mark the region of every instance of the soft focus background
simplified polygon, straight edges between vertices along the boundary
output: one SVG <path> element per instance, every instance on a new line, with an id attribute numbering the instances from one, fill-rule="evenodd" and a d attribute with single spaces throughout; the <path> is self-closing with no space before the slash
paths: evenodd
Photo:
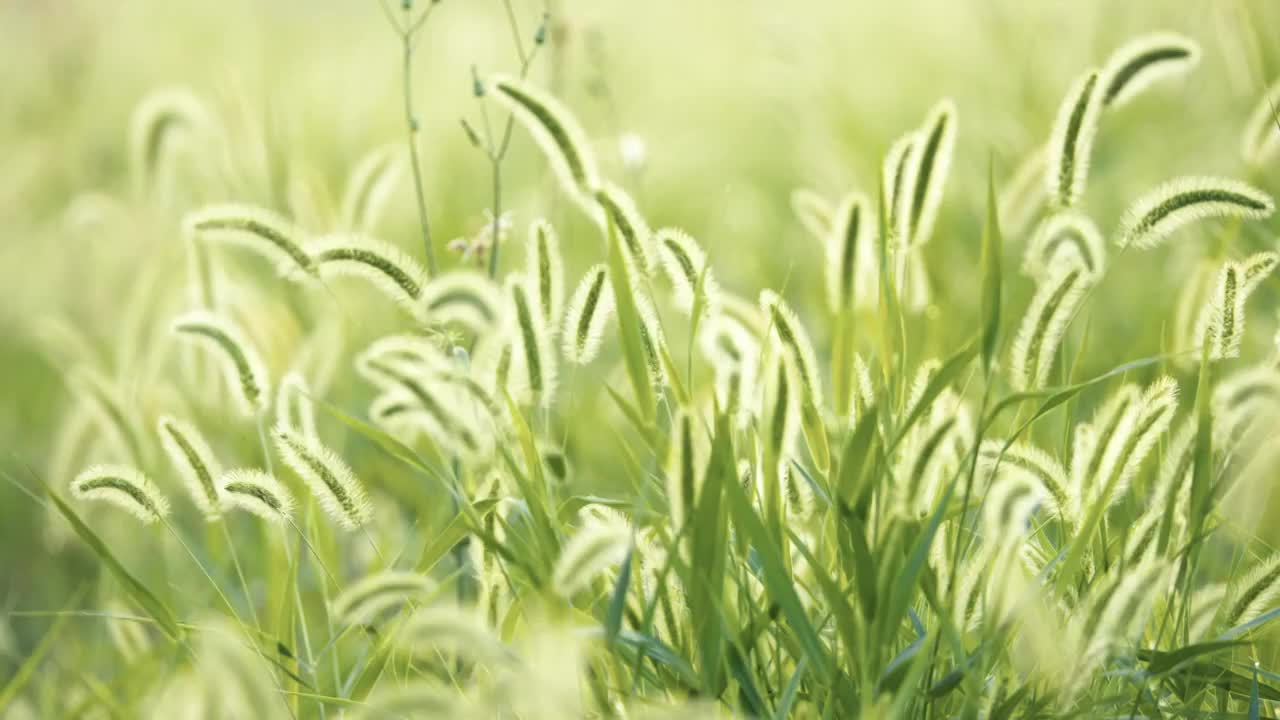
<path id="1" fill-rule="evenodd" d="M 580 117 L 611 177 L 623 179 L 654 225 L 683 226 L 707 247 L 723 285 L 752 297 L 760 286 L 782 287 L 802 314 L 817 313 L 822 303 L 820 251 L 789 210 L 790 191 L 808 186 L 832 199 L 855 187 L 871 193 L 887 145 L 945 95 L 955 98 L 961 121 L 956 159 L 928 262 L 936 305 L 910 330 L 917 359 L 953 347 L 975 327 L 977 242 L 988 157 L 1001 183 L 1045 137 L 1069 81 L 1134 34 L 1162 28 L 1185 32 L 1205 49 L 1200 69 L 1138 98 L 1132 110 L 1106 119 L 1084 208 L 1109 232 L 1126 205 L 1158 182 L 1179 174 L 1220 174 L 1251 179 L 1275 193 L 1280 174 L 1250 175 L 1237 150 L 1244 121 L 1263 89 L 1280 73 L 1280 4 L 1242 1 L 1114 2 L 935 1 L 845 2 L 514 0 L 516 19 L 527 47 L 548 12 L 548 41 L 533 61 L 529 78 L 557 93 Z M 167 339 L 139 329 L 183 304 L 171 279 L 185 272 L 177 225 L 183 207 L 224 199 L 278 208 L 312 230 L 324 231 L 352 166 L 367 150 L 404 139 L 399 43 L 374 0 L 135 0 L 128 2 L 9 0 L 0 4 L 0 433 L 0 466 L 23 479 L 30 470 L 60 485 L 54 447 L 70 406 L 67 344 L 82 341 L 122 378 L 142 422 L 149 423 L 169 391 L 143 386 Z M 471 75 L 519 71 L 511 30 L 500 0 L 444 0 L 424 29 L 415 66 L 427 205 L 443 266 L 461 263 L 445 243 L 480 232 L 493 201 L 487 159 L 468 142 L 459 122 L 483 123 Z M 167 87 L 188 88 L 225 122 L 240 182 L 228 188 L 174 178 L 172 197 L 141 203 L 128 166 L 129 114 L 150 91 Z M 1177 294 L 1203 250 L 1188 255 L 1176 247 L 1121 259 L 1090 305 L 1087 374 L 1166 349 Z M 57 608 L 92 563 L 48 540 L 44 511 L 5 482 L 0 485 L 0 608 Z M 557 192 L 542 155 L 519 130 L 503 172 L 503 206 L 512 211 L 512 239 L 522 240 L 531 219 L 549 215 L 561 230 L 572 279 L 602 256 L 599 236 Z M 582 398 L 570 417 L 578 482 L 596 491 L 610 489 L 611 442 L 593 378 L 572 378 Z M 353 291 L 340 294 L 332 325 L 352 348 L 396 324 L 383 305 Z M 377 233 L 417 256 L 421 251 L 408 174 L 397 187 Z M 255 314 L 250 330 L 279 367 L 297 340 L 298 324 L 287 311 Z M 0 627 L 0 678 L 29 650 L 38 630 L 16 620 Z M 1271 282 L 1256 295 L 1248 342 L 1267 344 L 1275 333 L 1276 284 Z M 1277 221 L 1246 225 L 1241 248 L 1273 243 Z M 328 399 L 351 409 L 360 405 L 342 366 Z M 146 553 L 146 539 L 116 534 L 127 556 Z M 1009 285 L 1011 307 L 1022 307 L 1032 287 L 1029 281 Z M 623 138 L 627 141 L 644 152 L 624 165 Z M 1025 237 L 1009 236 L 1011 259 Z M 503 265 L 523 262 L 513 248 Z"/>

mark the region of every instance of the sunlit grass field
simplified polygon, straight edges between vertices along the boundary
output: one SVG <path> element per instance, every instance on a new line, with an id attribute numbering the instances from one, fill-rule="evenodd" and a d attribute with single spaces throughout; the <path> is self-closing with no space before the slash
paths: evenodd
<path id="1" fill-rule="evenodd" d="M 577 0 L 18 2 L 0 6 L 0 438 L 0 718 L 685 718 L 1252 718 L 1280 716 L 1280 543 L 1272 488 L 1280 476 L 1280 6 L 1246 2 L 581 2 Z"/>

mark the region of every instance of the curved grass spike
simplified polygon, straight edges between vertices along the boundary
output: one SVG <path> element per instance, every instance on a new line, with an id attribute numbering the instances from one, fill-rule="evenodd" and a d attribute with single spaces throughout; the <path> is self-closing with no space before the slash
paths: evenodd
<path id="1" fill-rule="evenodd" d="M 507 650 L 484 623 L 479 614 L 471 609 L 449 604 L 440 604 L 417 609 L 398 629 L 393 640 L 396 646 L 413 655 L 437 659 L 443 656 L 458 655 L 480 663 L 501 662 L 509 657 Z M 413 704 L 405 704 L 403 714 L 393 707 L 390 714 L 370 714 L 368 718 L 407 717 L 422 716 L 424 708 L 432 711 L 439 708 L 440 714 L 429 712 L 430 717 L 457 717 L 468 713 L 460 706 L 455 696 L 446 696 L 436 688 L 436 702 L 428 699 L 424 705 L 422 695 L 415 697 Z"/>
<path id="2" fill-rule="evenodd" d="M 1200 57 L 1200 48 L 1192 39 L 1177 33 L 1161 31 L 1147 34 L 1135 38 L 1113 52 L 1105 65 L 1102 73 L 1103 105 L 1109 107 L 1119 107 L 1161 79 L 1187 73 L 1198 65 Z"/>
<path id="3" fill-rule="evenodd" d="M 151 190 L 157 174 L 163 162 L 167 141 L 175 130 L 185 129 L 198 134 L 207 132 L 214 127 L 213 120 L 204 103 L 192 92 L 185 88 L 169 88 L 152 92 L 140 101 L 132 113 L 129 122 L 129 159 L 136 189 L 140 194 Z"/>
<path id="4" fill-rule="evenodd" d="M 1059 346 L 1077 307 L 1084 298 L 1089 283 L 1081 267 L 1071 267 L 1046 278 L 1038 284 L 1036 293 L 1024 317 L 1012 348 L 1010 365 L 1012 385 L 1019 391 L 1028 391 L 1043 387 L 1047 379 Z"/>
<path id="5" fill-rule="evenodd" d="M 916 158 L 916 167 L 913 173 L 907 233 L 910 244 L 917 245 L 927 243 L 932 233 L 952 161 L 957 131 L 957 113 L 954 101 L 947 97 L 933 107 L 925 124 L 920 130 L 921 143 Z"/>
<path id="6" fill-rule="evenodd" d="M 345 461 L 334 452 L 317 441 L 299 436 L 277 425 L 273 432 L 276 447 L 285 463 L 300 477 L 304 480 L 326 513 L 345 529 L 352 530 L 362 526 L 372 518 L 372 508 L 361 484 Z"/>
<path id="7" fill-rule="evenodd" d="M 654 260 L 650 245 L 652 240 L 649 227 L 630 196 L 620 187 L 611 183 L 607 183 L 594 193 L 594 197 L 607 217 L 605 221 L 616 227 L 633 272 L 648 273 L 654 269 Z"/>
<path id="8" fill-rule="evenodd" d="M 89 467 L 74 478 L 70 486 L 72 496 L 80 500 L 95 500 L 107 502 L 125 510 L 132 514 L 145 524 L 150 524 L 162 519 L 169 514 L 169 503 L 149 479 L 136 469 L 123 465 L 103 464 Z"/>
<path id="9" fill-rule="evenodd" d="M 599 187 L 600 179 L 595 160 L 585 134 L 571 112 L 558 101 L 527 83 L 512 77 L 499 75 L 491 78 L 488 84 L 496 98 L 505 105 L 533 137 L 548 159 L 564 187 L 579 196 L 591 196 Z"/>
<path id="10" fill-rule="evenodd" d="M 388 570 L 367 575 L 344 589 L 333 599 L 331 613 L 343 624 L 369 624 L 385 611 L 410 601 L 427 597 L 437 587 L 431 579 L 419 573 L 407 571 Z"/>
<path id="11" fill-rule="evenodd" d="M 830 231 L 825 236 L 825 275 L 829 308 L 834 313 L 847 308 L 873 306 L 878 293 L 878 271 L 874 268 L 873 235 L 875 223 L 870 214 L 870 204 L 864 195 L 855 192 L 846 196 L 834 214 Z"/>
<path id="12" fill-rule="evenodd" d="M 1007 237 L 1021 234 L 1045 204 L 1046 194 L 1044 179 L 1048 161 L 1047 145 L 1036 148 L 1022 159 L 1009 180 L 1001 189 L 997 205 L 1000 210 L 1000 225 Z"/>
<path id="13" fill-rule="evenodd" d="M 348 177 L 342 198 L 340 215 L 343 229 L 351 232 L 366 233 L 372 230 L 380 217 L 388 199 L 398 183 L 404 167 L 399 154 L 401 148 L 397 145 L 387 144 L 369 151 L 359 159 Z"/>
<path id="14" fill-rule="evenodd" d="M 1095 69 L 1087 72 L 1074 81 L 1061 104 L 1047 145 L 1048 157 L 1046 178 L 1048 195 L 1059 208 L 1073 207 L 1083 193 L 1087 179 L 1092 148 L 1097 131 L 1103 96 L 1099 71 Z"/>
<path id="15" fill-rule="evenodd" d="M 916 156 L 922 141 L 920 133 L 913 131 L 898 138 L 890 147 L 882 163 L 881 178 L 884 205 L 886 209 L 886 226 L 894 242 L 889 243 L 892 248 L 894 244 L 905 245 L 909 242 L 910 193 L 915 183 L 915 172 L 918 167 Z"/>
<path id="16" fill-rule="evenodd" d="M 1232 628 L 1250 621 L 1269 609 L 1280 594 L 1280 553 L 1276 553 L 1255 565 L 1251 570 L 1232 585 L 1228 592 L 1228 601 L 1223 605 L 1222 616 L 1222 627 Z"/>
<path id="17" fill-rule="evenodd" d="M 501 292 L 487 276 L 471 270 L 451 270 L 435 277 L 423 288 L 422 304 L 424 317 L 430 322 L 438 324 L 457 323 L 478 334 L 482 334 L 491 330 L 501 318 L 503 300 Z"/>
<path id="18" fill-rule="evenodd" d="M 1240 269 L 1234 262 L 1227 262 L 1221 272 L 1211 302 L 1206 308 L 1197 329 L 1197 347 L 1208 343 L 1210 360 L 1220 360 L 1238 357 L 1243 334 L 1245 293 L 1241 287 L 1242 281 Z"/>
<path id="19" fill-rule="evenodd" d="M 1153 248 L 1176 230 L 1194 221 L 1214 217 L 1236 217 L 1244 219 L 1261 219 L 1270 216 L 1274 210 L 1274 201 L 1267 194 L 1243 182 L 1221 177 L 1181 177 L 1162 184 L 1142 197 L 1127 210 L 1121 221 L 1116 243 L 1122 248 L 1133 245 L 1141 249 Z"/>
<path id="20" fill-rule="evenodd" d="M 999 462 L 999 473 L 1016 473 L 1026 476 L 1042 488 L 1053 503 L 1053 510 L 1070 525 L 1076 521 L 1075 513 L 1079 506 L 1079 498 L 1071 497 L 1071 487 L 1066 470 L 1061 463 L 1041 449 L 1028 443 L 1017 442 L 1002 451 L 1004 441 L 988 440 L 982 444 L 979 454 L 980 467 L 988 471 L 994 470 Z"/>
<path id="21" fill-rule="evenodd" d="M 460 418 L 451 413 L 452 404 L 448 400 L 442 401 L 434 390 L 420 379 L 414 368 L 406 367 L 402 361 L 365 355 L 359 359 L 360 372 L 375 383 L 391 391 L 403 391 L 409 401 L 407 407 L 399 395 L 393 402 L 390 398 L 375 402 L 370 414 L 377 419 L 386 419 L 392 415 L 425 414 L 429 422 L 428 427 L 433 435 L 444 434 L 458 439 L 466 451 L 475 452 L 480 449 L 479 440 Z"/>
<path id="22" fill-rule="evenodd" d="M 1264 93 L 1249 118 L 1242 137 L 1241 152 L 1245 161 L 1254 166 L 1262 166 L 1280 154 L 1280 80 L 1276 80 Z"/>
<path id="23" fill-rule="evenodd" d="M 228 471 L 219 478 L 218 486 L 228 508 L 236 508 L 250 513 L 272 523 L 284 523 L 291 517 L 295 503 L 291 493 L 271 475 L 261 470 L 241 468 Z"/>
<path id="24" fill-rule="evenodd" d="M 1140 388 L 1133 384 L 1125 384 L 1109 397 L 1092 418 L 1091 422 L 1077 426 L 1073 445 L 1070 469 L 1073 496 L 1080 499 L 1082 512 L 1084 499 L 1099 482 L 1103 471 L 1104 460 L 1118 452 L 1138 411 L 1141 400 Z"/>
<path id="25" fill-rule="evenodd" d="M 556 366 L 548 326 L 543 320 L 538 310 L 534 293 L 529 289 L 527 279 L 513 275 L 508 278 L 507 291 L 510 301 L 517 350 L 515 354 L 535 404 L 549 406 L 554 400 L 554 391 L 556 380 Z"/>
<path id="26" fill-rule="evenodd" d="M 527 244 L 526 267 L 529 282 L 535 290 L 543 323 L 554 330 L 554 321 L 562 314 L 564 299 L 564 273 L 563 262 L 558 239 L 554 229 L 546 220 L 537 220 L 531 226 Z"/>
<path id="27" fill-rule="evenodd" d="M 308 243 L 306 250 L 324 278 L 348 275 L 359 277 L 368 281 L 384 294 L 412 312 L 418 312 L 419 302 L 427 275 L 417 262 L 395 246 L 370 238 L 352 235 L 336 235 L 323 237 Z"/>
<path id="28" fill-rule="evenodd" d="M 823 392 L 813 345 L 799 319 L 787 304 L 775 291 L 766 289 L 760 293 L 760 306 L 787 356 L 794 364 L 807 401 L 815 407 L 821 407 L 823 403 Z"/>
<path id="29" fill-rule="evenodd" d="M 570 598 L 579 591 L 585 589 L 596 577 L 609 568 L 621 562 L 625 558 L 630 539 L 630 532 L 626 526 L 616 523 L 592 522 L 577 531 L 563 546 L 553 568 L 551 582 L 555 592 L 565 598 Z"/>
<path id="30" fill-rule="evenodd" d="M 655 232 L 654 242 L 664 270 L 673 285 L 675 305 L 686 314 L 691 314 L 701 293 L 703 312 L 713 312 L 719 303 L 719 289 L 705 253 L 696 240 L 682 230 L 667 228 Z"/>
<path id="31" fill-rule="evenodd" d="M 1110 503 L 1122 495 L 1138 472 L 1141 465 L 1171 424 L 1177 409 L 1178 389 L 1177 382 L 1165 375 L 1152 383 L 1143 395 L 1130 423 L 1124 423 L 1113 437 L 1104 454 L 1099 477 L 1106 483 L 1102 489 L 1103 496 L 1097 500 Z"/>
<path id="32" fill-rule="evenodd" d="M 305 378 L 298 371 L 291 371 L 282 378 L 276 394 L 275 411 L 275 423 L 301 436 L 312 438 L 318 438 L 314 406 L 311 397 L 311 390 Z"/>
<path id="33" fill-rule="evenodd" d="M 89 366 L 80 366 L 72 369 L 68 376 L 68 389 L 76 398 L 82 398 L 100 429 L 113 436 L 114 445 L 113 449 L 141 464 L 145 464 L 144 452 L 135 423 L 123 404 L 117 384 Z"/>
<path id="34" fill-rule="evenodd" d="M 194 503 L 208 521 L 217 520 L 221 515 L 223 504 L 217 485 L 217 479 L 221 472 L 215 455 L 197 428 L 189 423 L 167 416 L 163 416 L 158 420 L 157 430 L 163 449 L 185 483 Z"/>
<path id="35" fill-rule="evenodd" d="M 760 344 L 756 337 L 738 320 L 726 314 L 711 316 L 700 328 L 697 340 L 702 353 L 715 373 L 717 393 L 721 408 L 726 411 L 737 410 L 740 421 L 749 419 L 755 408 L 750 395 L 757 386 L 760 355 Z"/>
<path id="36" fill-rule="evenodd" d="M 218 204 L 204 207 L 187 214 L 182 221 L 185 234 L 194 240 L 206 240 L 239 246 L 252 251 L 275 263 L 286 276 L 297 273 L 318 278 L 318 272 L 312 259 L 303 247 L 304 232 L 278 213 L 255 206 L 239 204 Z"/>
<path id="37" fill-rule="evenodd" d="M 597 264 L 587 270 L 571 298 L 566 312 L 562 334 L 562 347 L 565 357 L 570 363 L 581 365 L 591 362 L 599 352 L 604 332 L 614 311 L 614 299 L 608 276 L 608 268 L 603 264 Z"/>
<path id="38" fill-rule="evenodd" d="M 1032 277 L 1039 279 L 1072 266 L 1080 267 L 1088 282 L 1095 283 L 1102 278 L 1106 267 L 1106 253 L 1105 242 L 1100 231 L 1094 222 L 1086 216 L 1072 211 L 1056 213 L 1041 223 L 1029 243 L 1024 257 L 1023 272 Z"/>
<path id="39" fill-rule="evenodd" d="M 797 188 L 790 194 L 790 207 L 801 224 L 814 238 L 825 242 L 836 216 L 836 208 L 825 198 L 817 192 L 807 188 Z"/>
<path id="40" fill-rule="evenodd" d="M 250 416 L 267 411 L 270 395 L 270 389 L 265 366 L 255 348 L 249 344 L 239 329 L 228 321 L 214 314 L 202 311 L 183 314 L 174 321 L 172 329 L 175 334 L 188 337 L 206 346 L 221 358 L 228 384 L 235 390 L 234 394 L 243 415 Z"/>

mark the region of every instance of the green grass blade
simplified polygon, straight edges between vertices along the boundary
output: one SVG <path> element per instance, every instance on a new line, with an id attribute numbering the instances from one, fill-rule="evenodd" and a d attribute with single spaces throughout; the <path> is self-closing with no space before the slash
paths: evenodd
<path id="1" fill-rule="evenodd" d="M 1001 314 L 1002 274 L 1001 262 L 1003 250 L 1003 239 L 999 222 L 999 212 L 997 207 L 993 168 L 989 162 L 988 175 L 987 214 L 982 236 L 981 251 L 982 286 L 981 305 L 982 329 L 982 361 L 984 370 L 989 376 L 998 345 Z"/>

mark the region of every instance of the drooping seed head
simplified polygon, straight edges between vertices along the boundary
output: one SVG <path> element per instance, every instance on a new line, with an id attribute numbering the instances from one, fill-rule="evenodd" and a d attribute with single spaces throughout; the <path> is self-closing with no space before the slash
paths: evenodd
<path id="1" fill-rule="evenodd" d="M 1060 106 L 1047 146 L 1046 186 L 1048 194 L 1058 208 L 1073 207 L 1085 190 L 1093 146 L 1103 102 L 1102 80 L 1100 71 L 1093 69 L 1083 74 L 1074 81 Z"/>
<path id="2" fill-rule="evenodd" d="M 1221 177 L 1181 177 L 1162 184 L 1139 199 L 1123 216 L 1116 243 L 1122 248 L 1133 245 L 1141 249 L 1153 248 L 1176 230 L 1197 220 L 1219 217 L 1236 217 L 1244 219 L 1261 219 L 1270 216 L 1274 210 L 1274 201 L 1267 194 L 1243 182 Z"/>
<path id="3" fill-rule="evenodd" d="M 1245 128 L 1242 138 L 1241 151 L 1245 161 L 1255 167 L 1262 166 L 1280 154 L 1280 80 L 1277 80 L 1263 95 L 1254 109 Z"/>
<path id="4" fill-rule="evenodd" d="M 284 523 L 291 517 L 295 504 L 292 494 L 274 477 L 262 470 L 249 468 L 241 468 L 228 471 L 219 478 L 218 485 L 227 507 L 243 510 L 272 523 Z"/>
<path id="5" fill-rule="evenodd" d="M 276 394 L 275 411 L 275 423 L 303 437 L 318 438 L 315 411 L 311 396 L 310 386 L 300 372 L 291 371 L 282 378 Z"/>
<path id="6" fill-rule="evenodd" d="M 264 208 L 242 204 L 217 204 L 204 207 L 189 213 L 183 219 L 184 234 L 194 241 L 208 241 L 242 247 L 259 255 L 276 265 L 282 276 L 298 280 L 317 277 L 318 272 L 312 259 L 304 248 L 305 232 L 280 214 Z"/>
<path id="7" fill-rule="evenodd" d="M 173 467 L 182 478 L 194 503 L 207 520 L 212 521 L 220 518 L 224 502 L 218 490 L 217 481 L 221 471 L 215 455 L 202 435 L 194 425 L 168 416 L 163 416 L 158 421 L 157 430 L 162 446 Z"/>
<path id="8" fill-rule="evenodd" d="M 1188 73 L 1198 65 L 1200 57 L 1199 45 L 1188 37 L 1172 32 L 1159 31 L 1143 35 L 1133 39 L 1113 52 L 1109 58 L 1102 72 L 1103 104 L 1108 107 L 1119 107 L 1155 83 L 1163 79 Z"/>
<path id="9" fill-rule="evenodd" d="M 167 159 L 174 150 L 173 141 L 180 136 L 197 151 L 209 151 L 201 143 L 207 144 L 215 135 L 218 125 L 203 101 L 187 88 L 167 88 L 151 92 L 138 103 L 131 115 L 129 123 L 129 162 L 135 188 L 140 195 L 154 189 L 157 177 L 164 169 Z"/>
<path id="10" fill-rule="evenodd" d="M 598 264 L 587 270 L 571 297 L 566 314 L 561 336 L 564 355 L 570 363 L 581 365 L 589 363 L 598 354 L 605 330 L 614 311 L 614 299 L 606 265 Z"/>
<path id="11" fill-rule="evenodd" d="M 572 113 L 555 98 L 526 82 L 505 75 L 496 75 L 485 84 L 492 92 L 492 96 L 508 108 L 517 120 L 531 135 L 546 156 L 563 187 L 575 198 L 590 197 L 600 186 L 600 178 L 596 162 L 585 133 Z"/>
<path id="12" fill-rule="evenodd" d="M 1029 242 L 1024 258 L 1023 272 L 1037 280 L 1055 273 L 1059 273 L 1072 266 L 1080 267 L 1090 283 L 1095 283 L 1104 275 L 1106 264 L 1106 250 L 1102 235 L 1094 222 L 1085 215 L 1071 211 L 1057 212 L 1042 222 Z"/>
<path id="13" fill-rule="evenodd" d="M 387 570 L 367 575 L 344 589 L 333 599 L 331 613 L 343 624 L 370 624 L 387 611 L 411 601 L 424 599 L 436 588 L 435 583 L 425 575 L 409 571 Z"/>
<path id="14" fill-rule="evenodd" d="M 343 230 L 355 233 L 368 233 L 372 231 L 382 214 L 388 200 L 402 177 L 404 164 L 401 155 L 402 149 L 399 145 L 387 144 L 370 150 L 359 159 L 348 177 L 342 197 L 340 214 Z"/>
<path id="15" fill-rule="evenodd" d="M 1001 475 L 1022 475 L 1040 487 L 1050 502 L 1050 508 L 1071 526 L 1077 519 L 1073 514 L 1079 506 L 1079 499 L 1071 497 L 1071 487 L 1066 470 L 1058 460 L 1040 448 L 1028 443 L 1019 442 L 1011 445 L 1001 454 L 1005 442 L 996 440 L 988 440 L 981 445 L 978 459 L 979 467 L 985 475 L 994 472 Z"/>
<path id="16" fill-rule="evenodd" d="M 121 465 L 105 464 L 90 467 L 83 471 L 72 480 L 70 488 L 72 496 L 76 499 L 102 501 L 112 504 L 129 512 L 145 524 L 151 524 L 164 518 L 169 512 L 169 503 L 149 479 L 133 467 Z"/>
<path id="17" fill-rule="evenodd" d="M 600 209 L 596 216 L 602 228 L 612 224 L 621 240 L 625 255 L 633 271 L 640 273 L 651 273 L 655 267 L 655 254 L 651 246 L 652 236 L 649 226 L 632 199 L 622 188 L 612 183 L 606 183 L 596 191 L 594 197 Z"/>
<path id="18" fill-rule="evenodd" d="M 655 232 L 654 243 L 664 271 L 673 286 L 675 305 L 687 315 L 692 312 L 696 299 L 701 298 L 703 312 L 715 312 L 719 304 L 719 288 L 705 253 L 696 240 L 682 230 L 667 228 Z"/>
<path id="19" fill-rule="evenodd" d="M 297 435 L 284 428 L 277 426 L 273 432 L 275 445 L 282 459 L 296 474 L 304 480 L 325 511 L 344 529 L 352 530 L 362 526 L 371 519 L 372 509 L 362 485 L 349 466 L 341 457 L 318 441 Z"/>
<path id="20" fill-rule="evenodd" d="M 565 543 L 553 568 L 552 585 L 556 593 L 567 599 L 585 588 L 600 574 L 623 560 L 630 540 L 630 531 L 626 526 L 615 523 L 593 522 L 581 528 Z"/>
<path id="21" fill-rule="evenodd" d="M 1280 596 L 1280 553 L 1275 553 L 1257 563 L 1236 582 L 1232 584 L 1228 593 L 1228 600 L 1223 609 L 1223 625 L 1231 629 L 1255 618 L 1271 608 L 1276 598 Z"/>
<path id="22" fill-rule="evenodd" d="M 1045 277 L 1038 285 L 1036 293 L 1022 321 L 1011 352 L 1010 368 L 1012 385 L 1019 390 L 1033 390 L 1044 386 L 1067 328 L 1085 294 L 1089 282 L 1081 267 L 1069 267 Z"/>
<path id="23" fill-rule="evenodd" d="M 185 339 L 189 339 L 207 348 L 217 356 L 220 361 L 229 385 L 243 415 L 250 416 L 267 411 L 270 398 L 270 387 L 267 372 L 259 354 L 238 327 L 223 317 L 204 311 L 196 311 L 179 316 L 172 325 L 173 333 Z"/>
<path id="24" fill-rule="evenodd" d="M 397 247 L 377 239 L 354 235 L 332 235 L 318 238 L 306 244 L 306 251 L 318 269 L 321 277 L 327 279 L 343 276 L 354 276 L 370 282 L 375 288 L 414 315 L 419 312 L 422 289 L 428 276 L 417 262 Z"/>
<path id="25" fill-rule="evenodd" d="M 1048 160 L 1047 145 L 1041 145 L 1025 155 L 1018 164 L 1009 180 L 1001 188 L 997 204 L 999 208 L 1000 226 L 1007 237 L 1015 237 L 1021 234 L 1043 207 L 1047 198 L 1045 180 Z"/>
<path id="26" fill-rule="evenodd" d="M 501 319 L 503 303 L 502 292 L 486 275 L 470 270 L 451 270 L 432 278 L 423 290 L 422 317 L 434 324 L 457 324 L 477 335 L 491 332 Z"/>

